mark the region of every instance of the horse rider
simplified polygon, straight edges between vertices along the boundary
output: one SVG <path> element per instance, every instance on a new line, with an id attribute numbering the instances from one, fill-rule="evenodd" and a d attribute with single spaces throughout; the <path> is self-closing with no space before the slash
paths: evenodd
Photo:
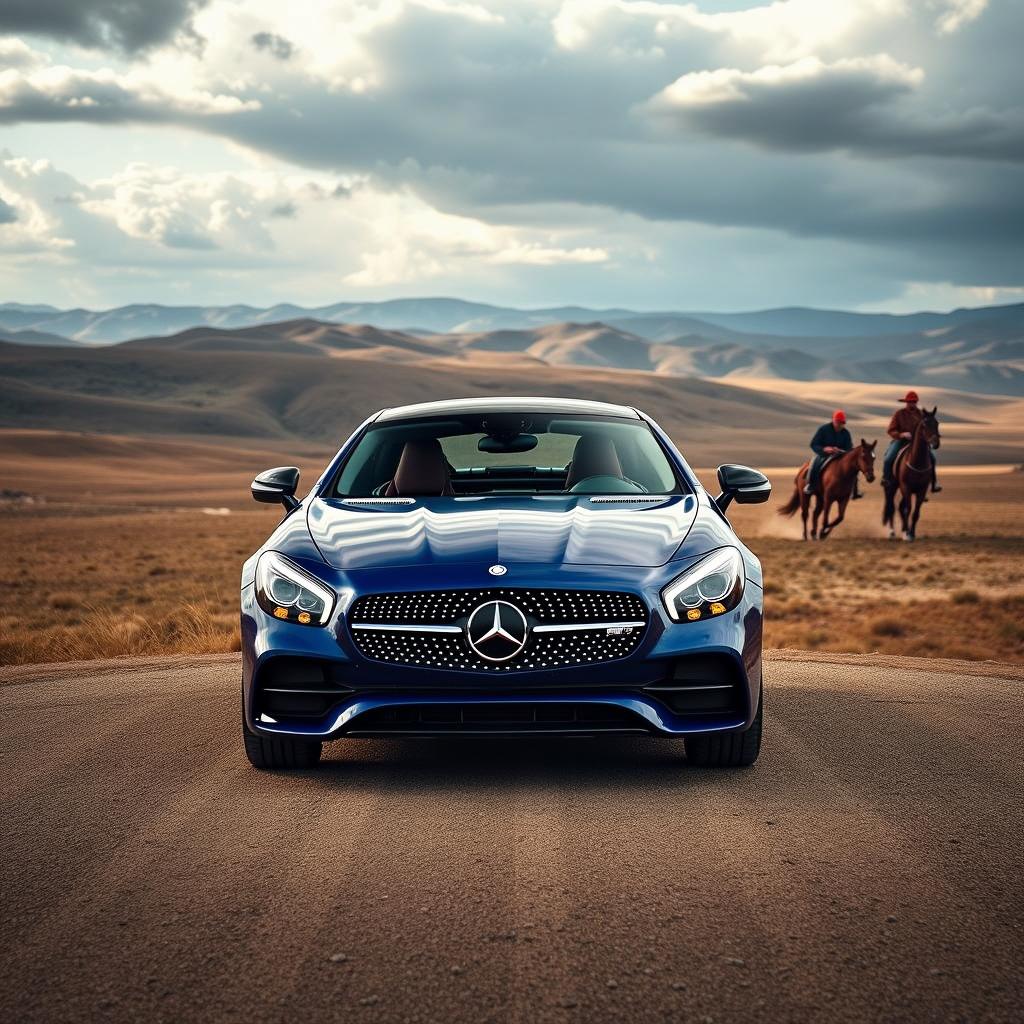
<path id="1" fill-rule="evenodd" d="M 852 438 L 846 427 L 846 415 L 842 409 L 837 409 L 833 414 L 831 421 L 820 426 L 815 433 L 810 443 L 814 456 L 809 465 L 803 493 L 810 495 L 814 493 L 817 488 L 822 468 L 829 457 L 850 451 L 853 446 Z M 853 499 L 862 498 L 855 480 Z"/>
<path id="2" fill-rule="evenodd" d="M 893 469 L 897 455 L 910 441 L 917 426 L 924 416 L 918 405 L 919 397 L 915 390 L 908 390 L 903 399 L 904 407 L 895 411 L 890 421 L 887 432 L 891 440 L 884 456 L 882 482 L 883 487 L 893 483 Z M 942 490 L 936 479 L 936 462 L 934 451 L 929 448 L 931 463 L 931 492 L 936 493 Z"/>

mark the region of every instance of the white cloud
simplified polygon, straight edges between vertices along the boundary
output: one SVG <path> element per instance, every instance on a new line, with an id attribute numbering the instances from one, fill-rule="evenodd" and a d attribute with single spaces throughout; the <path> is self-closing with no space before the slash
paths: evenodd
<path id="1" fill-rule="evenodd" d="M 693 51 L 694 41 L 699 41 L 707 53 L 717 53 L 718 57 L 746 55 L 761 62 L 797 60 L 837 46 L 870 27 L 902 21 L 906 13 L 906 0 L 781 0 L 740 10 L 710 13 L 701 10 L 696 3 L 679 4 L 652 0 L 565 0 L 554 20 L 555 39 L 561 47 L 572 50 L 625 48 L 636 54 L 659 55 Z"/>
<path id="2" fill-rule="evenodd" d="M 924 76 L 922 69 L 903 66 L 886 55 L 841 60 L 828 65 L 815 57 L 807 57 L 786 66 L 769 65 L 750 72 L 729 68 L 695 72 L 682 76 L 664 90 L 652 101 L 651 106 L 667 109 L 680 109 L 706 107 L 740 101 L 749 101 L 761 93 L 807 87 L 817 89 L 830 80 L 866 86 L 880 96 L 911 90 L 920 84 Z"/>
<path id="3" fill-rule="evenodd" d="M 516 244 L 499 250 L 489 257 L 490 261 L 497 264 L 519 264 L 541 266 L 553 266 L 561 264 L 591 264 L 608 262 L 610 255 L 606 248 L 589 246 L 579 246 L 572 248 L 560 248 L 531 243 L 529 244 Z"/>
<path id="4" fill-rule="evenodd" d="M 314 270 L 320 288 L 325 280 L 369 291 L 390 286 L 491 274 L 501 266 L 548 267 L 602 263 L 611 259 L 607 248 L 586 243 L 585 233 L 576 228 L 536 230 L 491 224 L 475 218 L 442 213 L 408 191 L 387 192 L 360 180 L 247 168 L 228 173 L 189 173 L 177 167 L 132 163 L 113 175 L 86 183 L 75 181 L 47 164 L 11 157 L 0 167 L 0 197 L 16 214 L 10 223 L 0 224 L 0 245 L 4 250 L 62 254 L 73 247 L 95 265 L 130 267 L 217 267 L 226 273 L 245 269 L 261 273 L 283 264 L 297 278 Z"/>
<path id="5" fill-rule="evenodd" d="M 39 67 L 47 62 L 45 54 L 33 49 L 20 38 L 12 37 L 0 38 L 0 68 L 6 69 L 29 69 Z"/>
<path id="6" fill-rule="evenodd" d="M 477 219 L 440 212 L 409 193 L 382 193 L 367 187 L 353 192 L 353 202 L 346 213 L 359 223 L 366 248 L 360 257 L 361 267 L 346 275 L 343 281 L 348 285 L 371 288 L 450 277 L 461 267 L 515 265 L 547 266 L 606 262 L 610 257 L 604 247 L 564 244 L 568 232 L 532 231 L 512 227 L 493 225 Z"/>
<path id="7" fill-rule="evenodd" d="M 245 175 L 226 173 L 191 175 L 173 167 L 154 167 L 144 164 L 132 164 L 112 177 L 92 182 L 80 205 L 81 209 L 111 221 L 128 237 L 171 248 L 198 249 L 222 248 L 237 253 L 255 253 L 274 247 L 265 223 L 291 195 L 289 183 L 273 175 L 251 172 Z"/>
<path id="8" fill-rule="evenodd" d="M 61 234 L 58 218 L 48 210 L 42 196 L 46 194 L 46 187 L 43 183 L 53 175 L 52 167 L 45 161 L 31 161 L 6 155 L 0 161 L 0 200 L 13 214 L 0 223 L 0 253 L 28 256 L 46 261 L 59 258 L 75 245 L 74 240 Z"/>
<path id="9" fill-rule="evenodd" d="M 965 25 L 977 19 L 985 10 L 988 4 L 988 0 L 946 0 L 940 6 L 940 12 L 937 24 L 941 32 L 948 34 L 956 32 Z"/>
<path id="10" fill-rule="evenodd" d="M 102 123 L 115 123 L 124 121 L 193 122 L 198 119 L 260 110 L 260 101 L 200 87 L 179 76 L 154 75 L 150 67 L 122 73 L 111 68 L 87 69 L 44 63 L 38 54 L 29 50 L 30 60 L 0 71 L 0 122 L 81 120 Z"/>

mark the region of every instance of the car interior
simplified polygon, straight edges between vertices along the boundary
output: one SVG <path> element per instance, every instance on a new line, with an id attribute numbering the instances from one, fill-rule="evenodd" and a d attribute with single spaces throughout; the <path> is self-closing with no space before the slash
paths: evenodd
<path id="1" fill-rule="evenodd" d="M 388 424 L 369 428 L 339 472 L 329 493 L 336 497 L 415 497 L 514 494 L 646 494 L 680 493 L 681 487 L 662 448 L 644 422 L 580 417 L 544 418 L 504 415 Z"/>

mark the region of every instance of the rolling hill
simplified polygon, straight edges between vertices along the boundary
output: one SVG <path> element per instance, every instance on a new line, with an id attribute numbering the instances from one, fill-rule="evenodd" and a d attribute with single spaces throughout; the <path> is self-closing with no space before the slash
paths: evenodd
<path id="1" fill-rule="evenodd" d="M 303 451 L 334 447 L 367 414 L 382 407 L 441 398 L 504 394 L 544 394 L 631 403 L 653 414 L 684 446 L 687 456 L 702 466 L 730 460 L 775 466 L 799 457 L 813 429 L 836 402 L 843 401 L 856 431 L 871 437 L 880 437 L 895 397 L 889 387 L 831 380 L 819 387 L 811 378 L 787 382 L 755 376 L 764 354 L 717 352 L 732 375 L 723 380 L 708 379 L 706 371 L 714 368 L 698 350 L 655 345 L 598 324 L 560 325 L 500 338 L 498 350 L 488 350 L 489 336 L 427 337 L 301 320 L 243 331 L 191 330 L 169 339 L 143 340 L 110 347 L 31 347 L 0 342 L 0 429 L 187 439 L 246 447 L 256 444 Z M 1024 460 L 1024 444 L 1019 431 L 984 427 L 995 416 L 1009 424 L 1021 416 L 1019 399 L 997 398 L 983 402 L 972 395 L 935 390 L 928 397 L 942 405 L 947 422 L 963 422 L 943 459 L 992 461 L 984 452 L 998 452 L 1000 461 Z M 680 375 L 608 366 L 607 359 L 622 359 L 621 346 L 630 354 L 699 356 L 689 367 L 703 375 Z M 567 361 L 541 362 L 538 352 Z M 736 375 L 737 364 L 751 375 Z"/>
<path id="2" fill-rule="evenodd" d="M 256 350 L 202 350 L 129 344 L 95 349 L 27 348 L 0 343 L 0 429 L 37 430 L 128 436 L 199 439 L 244 445 L 258 441 L 304 449 L 334 446 L 369 413 L 380 407 L 447 397 L 538 393 L 636 404 L 657 417 L 675 436 L 692 439 L 687 453 L 706 462 L 730 459 L 764 461 L 772 451 L 772 438 L 800 437 L 821 414 L 813 403 L 718 382 L 598 368 L 580 368 L 565 374 L 540 365 L 462 362 L 457 356 L 408 364 L 365 358 L 317 358 L 305 353 Z M 707 425 L 718 426 L 712 439 Z"/>
<path id="3" fill-rule="evenodd" d="M 532 328 L 444 334 L 415 333 L 359 324 L 337 324 L 301 318 L 234 329 L 200 326 L 166 337 L 153 336 L 122 343 L 119 348 L 193 352 L 256 352 L 380 360 L 408 364 L 441 359 L 464 364 L 539 365 L 645 371 L 668 376 L 724 379 L 767 378 L 795 381 L 854 381 L 888 384 L 899 390 L 907 387 L 948 388 L 1003 395 L 1024 395 L 1024 338 L 1002 337 L 1003 331 L 989 321 L 982 321 L 977 334 L 967 325 L 944 332 L 891 337 L 880 336 L 858 346 L 857 339 L 825 340 L 815 351 L 783 344 L 777 339 L 767 346 L 760 336 L 724 332 L 718 338 L 692 333 L 661 342 L 599 321 L 554 323 Z"/>
<path id="4" fill-rule="evenodd" d="M 680 376 L 855 381 L 891 384 L 895 387 L 954 388 L 998 395 L 1024 395 L 1024 304 L 901 316 L 794 308 L 745 313 L 640 313 L 624 309 L 594 310 L 573 306 L 520 310 L 440 297 L 365 303 L 337 303 L 309 310 L 289 303 L 259 309 L 248 305 L 171 307 L 152 303 L 95 311 L 7 303 L 0 306 L 0 339 L 24 345 L 79 346 L 129 342 L 135 348 L 167 347 L 181 351 L 270 352 L 381 360 L 409 364 L 429 358 L 462 363 L 530 363 L 563 367 L 602 367 Z"/>
<path id="5" fill-rule="evenodd" d="M 286 303 L 260 308 L 242 304 L 219 306 L 167 306 L 155 303 L 128 305 L 105 310 L 61 309 L 46 305 L 0 304 L 0 331 L 34 330 L 90 344 L 108 344 L 146 336 L 170 335 L 197 326 L 231 329 L 306 318 L 335 323 L 369 323 L 386 330 L 413 330 L 431 333 L 485 333 L 501 330 L 524 330 L 560 322 L 600 322 L 659 342 L 690 334 L 717 341 L 742 341 L 742 336 L 759 336 L 751 347 L 784 347 L 795 339 L 805 340 L 798 348 L 818 347 L 827 339 L 866 339 L 939 333 L 961 328 L 984 329 L 983 324 L 998 324 L 1002 335 L 1024 332 L 1024 304 L 958 309 L 948 313 L 926 312 L 902 315 L 812 309 L 797 307 L 737 313 L 661 311 L 641 312 L 625 309 L 592 309 L 578 306 L 520 309 L 447 298 L 413 298 L 370 302 L 338 302 L 313 308 Z"/>

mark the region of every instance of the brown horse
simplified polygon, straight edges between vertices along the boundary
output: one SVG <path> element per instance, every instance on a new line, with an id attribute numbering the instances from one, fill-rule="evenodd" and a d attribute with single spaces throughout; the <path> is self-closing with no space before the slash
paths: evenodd
<path id="1" fill-rule="evenodd" d="M 909 442 L 897 457 L 893 470 L 893 481 L 885 484 L 884 491 L 884 505 L 882 523 L 890 527 L 889 538 L 895 538 L 895 494 L 898 489 L 901 496 L 899 507 L 903 537 L 907 541 L 914 541 L 922 503 L 926 500 L 926 494 L 931 484 L 933 471 L 930 449 L 939 449 L 941 440 L 935 406 L 931 412 L 925 410 Z"/>
<path id="2" fill-rule="evenodd" d="M 825 539 L 844 518 L 847 505 L 853 492 L 858 473 L 863 472 L 868 483 L 874 480 L 875 451 L 878 441 L 869 443 L 862 438 L 859 445 L 828 462 L 821 472 L 818 487 L 813 496 L 816 500 L 811 533 L 811 539 Z M 804 483 L 809 467 L 809 461 L 801 467 L 796 476 L 794 493 L 790 500 L 777 511 L 779 515 L 790 517 L 800 508 L 803 524 L 803 540 L 809 539 L 807 525 L 811 496 L 804 493 Z M 829 514 L 833 503 L 838 505 L 837 519 L 829 523 Z M 818 523 L 823 511 L 824 519 L 819 538 Z"/>

